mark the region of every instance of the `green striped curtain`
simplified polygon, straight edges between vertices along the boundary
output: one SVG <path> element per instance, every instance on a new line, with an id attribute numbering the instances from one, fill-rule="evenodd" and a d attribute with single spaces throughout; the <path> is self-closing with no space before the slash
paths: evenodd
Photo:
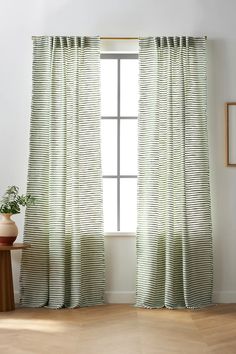
<path id="1" fill-rule="evenodd" d="M 32 248 L 23 252 L 21 274 L 21 302 L 23 306 L 36 307 L 47 306 L 51 308 L 89 306 L 103 303 L 104 285 L 104 249 L 102 207 L 102 180 L 100 146 L 100 40 L 96 37 L 36 37 L 33 41 L 33 86 L 28 185 L 28 193 L 37 197 L 36 205 L 27 209 L 25 223 L 24 242 L 31 242 Z"/>
<path id="2" fill-rule="evenodd" d="M 207 130 L 207 111 L 206 44 L 205 38 L 180 37 L 140 38 L 140 93 L 139 138 L 138 205 L 137 256 L 138 267 L 137 274 L 137 306 L 156 308 L 163 307 L 174 308 L 179 307 L 198 308 L 210 305 L 212 301 L 212 279 L 213 275 L 212 256 L 212 242 Z"/>

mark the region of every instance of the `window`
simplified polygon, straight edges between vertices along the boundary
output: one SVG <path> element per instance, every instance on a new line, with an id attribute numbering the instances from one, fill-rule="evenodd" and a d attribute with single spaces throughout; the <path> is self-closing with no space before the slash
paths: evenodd
<path id="1" fill-rule="evenodd" d="M 102 122 L 101 126 L 102 134 L 102 158 L 103 180 L 104 220 L 104 226 L 105 232 L 114 232 L 118 231 L 129 232 L 136 232 L 137 171 L 137 127 L 138 105 L 138 55 L 134 54 L 103 54 L 101 57 L 101 102 Z"/>

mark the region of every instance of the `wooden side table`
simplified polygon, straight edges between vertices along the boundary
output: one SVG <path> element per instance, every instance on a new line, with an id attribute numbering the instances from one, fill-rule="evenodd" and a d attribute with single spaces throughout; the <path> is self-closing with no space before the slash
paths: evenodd
<path id="1" fill-rule="evenodd" d="M 12 276 L 11 255 L 11 251 L 16 250 L 29 248 L 31 244 L 21 243 L 14 243 L 13 245 L 9 246 L 0 246 L 0 312 L 9 311 L 15 310 L 14 294 L 13 281 Z"/>

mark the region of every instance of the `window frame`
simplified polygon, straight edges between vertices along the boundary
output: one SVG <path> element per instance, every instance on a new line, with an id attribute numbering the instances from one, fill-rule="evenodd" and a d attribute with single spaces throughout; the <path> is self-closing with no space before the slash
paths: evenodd
<path id="1" fill-rule="evenodd" d="M 128 59 L 132 60 L 134 59 L 138 59 L 138 53 L 101 53 L 100 58 L 101 60 L 108 59 L 113 59 L 117 60 L 117 116 L 101 116 L 101 120 L 117 120 L 117 169 L 116 174 L 112 175 L 103 175 L 102 178 L 115 178 L 117 181 L 117 216 L 116 220 L 117 224 L 117 231 L 105 231 L 105 235 L 114 236 L 120 235 L 121 236 L 136 236 L 136 230 L 128 232 L 124 231 L 120 231 L 120 213 L 120 209 L 121 205 L 120 200 L 120 180 L 123 178 L 136 178 L 137 180 L 137 175 L 124 175 L 120 173 L 120 136 L 121 120 L 129 119 L 130 120 L 134 119 L 138 120 L 138 116 L 121 116 L 120 109 L 120 96 L 121 85 L 120 68 L 122 59 Z"/>

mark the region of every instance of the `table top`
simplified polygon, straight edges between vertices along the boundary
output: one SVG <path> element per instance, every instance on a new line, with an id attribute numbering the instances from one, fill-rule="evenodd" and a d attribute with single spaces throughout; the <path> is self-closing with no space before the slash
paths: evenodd
<path id="1" fill-rule="evenodd" d="M 13 250 L 24 249 L 31 247 L 32 246 L 28 243 L 15 243 L 12 245 L 4 246 L 0 245 L 0 251 L 7 251 L 11 250 L 9 251 Z"/>

